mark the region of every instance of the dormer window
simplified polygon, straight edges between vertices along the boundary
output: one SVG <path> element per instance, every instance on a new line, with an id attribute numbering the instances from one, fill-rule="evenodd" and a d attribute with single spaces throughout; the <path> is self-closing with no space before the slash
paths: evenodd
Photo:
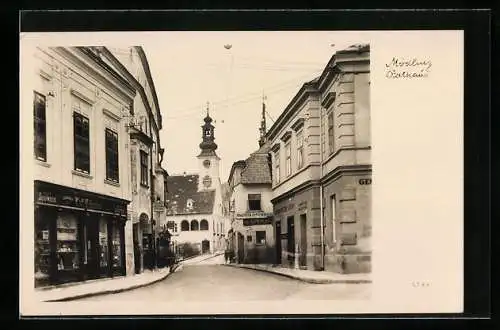
<path id="1" fill-rule="evenodd" d="M 193 201 L 192 199 L 188 199 L 187 202 L 187 207 L 188 209 L 192 209 L 193 207 Z"/>

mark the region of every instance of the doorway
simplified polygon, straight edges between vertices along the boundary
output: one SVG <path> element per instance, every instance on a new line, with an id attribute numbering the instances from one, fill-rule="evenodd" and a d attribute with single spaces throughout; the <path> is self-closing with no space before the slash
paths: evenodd
<path id="1" fill-rule="evenodd" d="M 98 235 L 99 231 L 98 222 L 96 218 L 90 217 L 85 217 L 84 226 L 84 259 L 86 278 L 89 279 L 94 279 L 98 278 L 100 274 L 99 255 L 99 246 Z"/>
<path id="2" fill-rule="evenodd" d="M 141 270 L 141 252 L 139 242 L 139 223 L 134 223 L 133 226 L 133 235 L 134 255 L 134 262 L 135 274 L 139 274 Z"/>
<path id="3" fill-rule="evenodd" d="M 280 265 L 282 261 L 282 253 L 281 234 L 281 223 L 280 221 L 276 221 L 275 233 L 275 237 L 276 257 L 276 264 Z"/>
<path id="4" fill-rule="evenodd" d="M 294 218 L 295 217 L 291 216 L 287 218 L 287 243 L 288 261 L 289 261 L 292 266 L 294 262 L 295 250 L 295 237 L 294 222 Z"/>
<path id="5" fill-rule="evenodd" d="M 300 241 L 301 245 L 299 261 L 299 265 L 303 267 L 307 265 L 307 246 L 308 248 L 307 241 L 307 221 L 306 214 L 301 214 L 300 217 Z"/>
<path id="6" fill-rule="evenodd" d="M 209 241 L 205 239 L 205 240 L 202 241 L 202 253 L 209 253 L 210 251 L 210 241 Z"/>
<path id="7" fill-rule="evenodd" d="M 243 263 L 244 259 L 244 236 L 240 233 L 238 233 L 238 263 Z"/>

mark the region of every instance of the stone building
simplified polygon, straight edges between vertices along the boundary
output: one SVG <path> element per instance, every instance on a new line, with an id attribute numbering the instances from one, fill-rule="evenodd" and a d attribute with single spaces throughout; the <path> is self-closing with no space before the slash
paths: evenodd
<path id="1" fill-rule="evenodd" d="M 369 46 L 357 45 L 334 54 L 320 76 L 304 84 L 266 134 L 271 151 L 273 174 L 273 192 L 274 228 L 280 239 L 276 241 L 278 263 L 292 267 L 339 272 L 369 272 L 371 268 L 370 258 L 371 252 L 370 238 L 371 234 L 371 182 L 369 88 Z"/>
<path id="2" fill-rule="evenodd" d="M 276 259 L 275 243 L 276 239 L 273 228 L 273 206 L 271 202 L 272 188 L 271 170 L 269 159 L 269 145 L 265 143 L 265 104 L 263 104 L 261 127 L 261 138 L 259 142 L 260 148 L 246 159 L 233 163 L 228 180 L 230 189 L 231 213 L 231 230 L 229 236 L 230 248 L 234 253 L 236 262 L 256 264 L 261 263 L 274 263 Z"/>
<path id="3" fill-rule="evenodd" d="M 167 179 L 168 190 L 167 195 L 167 206 L 166 215 L 167 227 L 172 233 L 176 246 L 186 243 L 192 244 L 201 253 L 213 253 L 225 249 L 225 233 L 228 227 L 228 220 L 225 214 L 223 187 L 220 178 L 219 166 L 220 158 L 216 153 L 217 145 L 215 141 L 215 128 L 212 124 L 212 120 L 207 109 L 207 113 L 202 126 L 202 141 L 199 146 L 201 154 L 197 155 L 199 172 L 194 174 L 170 175 Z"/>
<path id="4" fill-rule="evenodd" d="M 130 140 L 126 124 L 136 92 L 134 86 L 118 74 L 115 68 L 102 61 L 91 47 L 37 47 L 34 56 L 34 65 L 31 74 L 33 85 L 23 84 L 22 94 L 32 102 L 23 102 L 21 111 L 33 111 L 34 133 L 33 163 L 34 167 L 34 189 L 35 286 L 41 286 L 130 274 L 129 270 L 133 265 L 131 236 L 132 224 L 127 219 L 127 207 L 132 199 L 130 185 L 130 160 L 129 156 Z"/>
<path id="5" fill-rule="evenodd" d="M 136 273 L 142 272 L 144 268 L 152 268 L 156 265 L 154 261 L 158 247 L 157 237 L 159 232 L 166 223 L 165 203 L 167 171 L 162 167 L 163 155 L 159 133 L 162 128 L 162 118 L 155 87 L 151 74 L 147 58 L 142 47 L 136 46 L 123 49 L 96 47 L 103 61 L 115 67 L 120 75 L 132 85 L 137 92 L 132 104 L 127 126 L 130 137 L 130 146 L 129 151 L 131 167 L 131 188 L 132 200 L 128 209 L 133 227 L 131 234 L 132 248 Z"/>

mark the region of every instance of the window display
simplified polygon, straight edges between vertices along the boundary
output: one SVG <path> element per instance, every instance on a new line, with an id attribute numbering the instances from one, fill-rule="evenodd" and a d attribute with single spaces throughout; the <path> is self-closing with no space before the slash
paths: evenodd
<path id="1" fill-rule="evenodd" d="M 35 236 L 35 280 L 41 280 L 48 279 L 49 275 L 50 265 L 50 255 L 49 232 L 49 225 L 47 221 L 43 219 L 39 219 L 36 221 Z"/>
<path id="2" fill-rule="evenodd" d="M 77 225 L 77 219 L 73 215 L 65 214 L 59 216 L 57 219 L 57 247 L 56 251 L 57 259 L 57 270 L 75 270 L 79 268 L 78 234 Z"/>
<path id="3" fill-rule="evenodd" d="M 99 239 L 100 267 L 104 268 L 108 266 L 108 232 L 107 223 L 106 219 L 102 218 L 101 218 L 99 222 Z"/>
<path id="4" fill-rule="evenodd" d="M 114 223 L 113 230 L 113 236 L 112 234 L 113 240 L 113 267 L 121 267 L 122 265 L 122 259 L 121 242 L 120 227 L 115 224 Z"/>

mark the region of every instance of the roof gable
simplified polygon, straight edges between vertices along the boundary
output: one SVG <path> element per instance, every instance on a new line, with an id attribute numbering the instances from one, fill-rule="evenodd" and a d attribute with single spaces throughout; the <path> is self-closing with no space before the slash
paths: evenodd
<path id="1" fill-rule="evenodd" d="M 167 215 L 198 214 L 212 214 L 215 198 L 215 190 L 205 191 L 198 191 L 199 175 L 179 175 L 177 176 L 171 176 L 167 177 L 167 185 L 168 191 L 166 200 L 167 204 Z"/>

